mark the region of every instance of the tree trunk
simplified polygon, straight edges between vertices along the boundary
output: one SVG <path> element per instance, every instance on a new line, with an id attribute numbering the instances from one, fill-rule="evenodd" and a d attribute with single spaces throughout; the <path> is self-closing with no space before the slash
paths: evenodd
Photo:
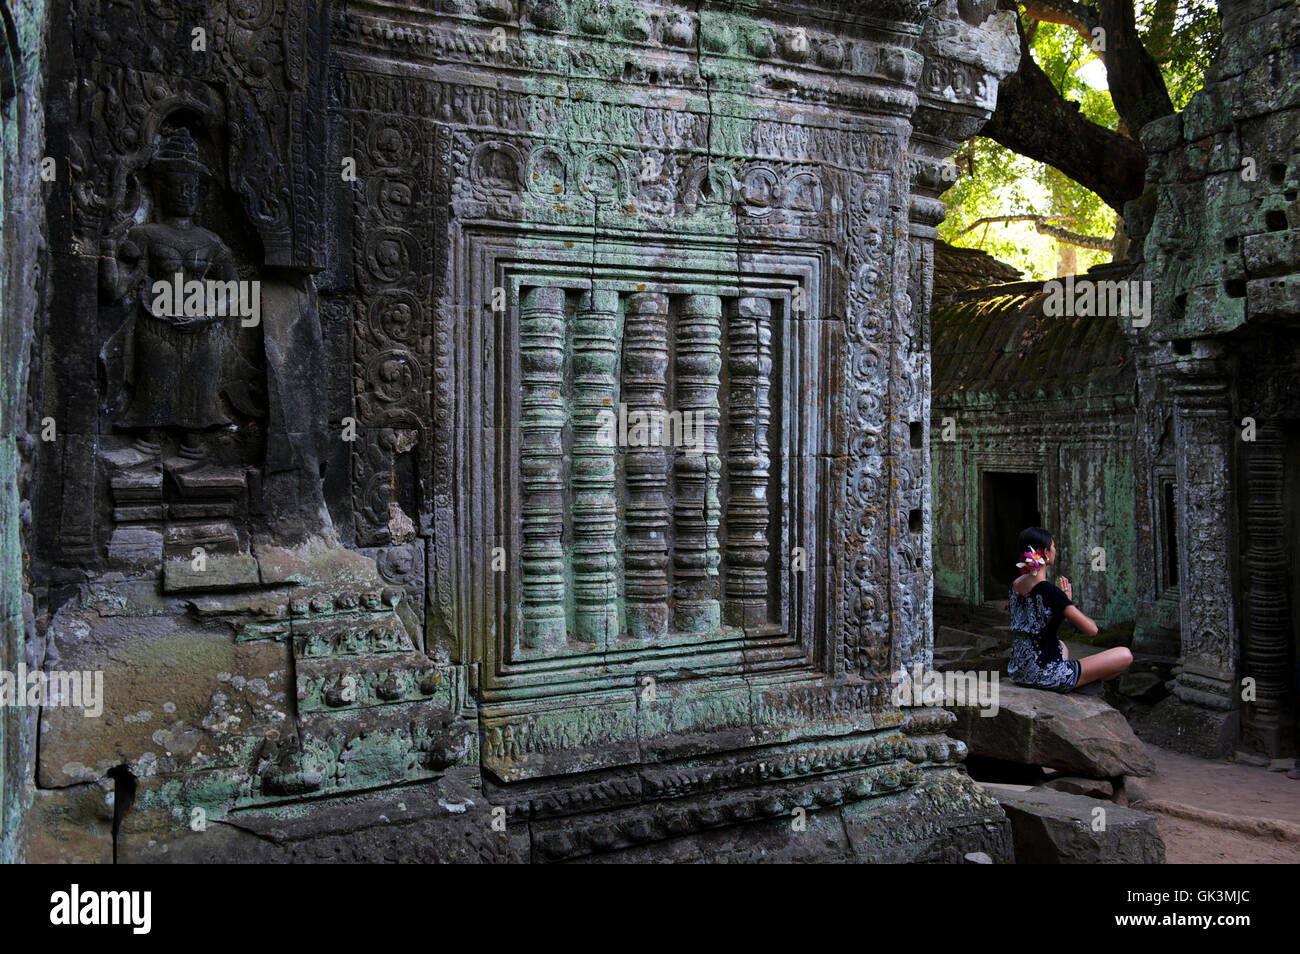
<path id="1" fill-rule="evenodd" d="M 1101 54 L 1107 73 L 1107 82 L 1115 108 L 1127 128 L 1135 133 L 1150 121 L 1173 113 L 1174 109 L 1158 65 L 1143 45 L 1135 24 L 1133 0 L 1099 0 L 1099 23 L 1104 32 L 1105 49 Z"/>

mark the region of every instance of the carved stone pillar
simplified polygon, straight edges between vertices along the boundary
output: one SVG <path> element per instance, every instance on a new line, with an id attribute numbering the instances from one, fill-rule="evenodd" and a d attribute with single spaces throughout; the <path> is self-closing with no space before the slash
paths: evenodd
<path id="1" fill-rule="evenodd" d="M 1235 605 L 1235 504 L 1231 465 L 1237 440 L 1230 404 L 1230 386 L 1221 363 L 1222 343 L 1198 340 L 1191 354 L 1174 358 L 1171 378 L 1174 397 L 1178 511 L 1183 525 L 1178 547 L 1182 636 L 1181 671 L 1177 674 L 1169 707 L 1187 706 L 1174 743 L 1182 750 L 1210 757 L 1229 754 L 1236 744 L 1238 721 L 1238 635 Z"/>
<path id="2" fill-rule="evenodd" d="M 895 670 L 933 661 L 933 501 L 930 430 L 931 400 L 930 324 L 935 242 L 947 210 L 941 195 L 957 182 L 959 170 L 950 158 L 959 145 L 980 131 L 995 107 L 999 80 L 1016 68 L 1020 52 L 1012 11 L 998 9 L 994 0 L 940 0 L 935 9 L 944 13 L 930 20 L 918 46 L 924 57 L 917 88 L 918 102 L 908 154 L 910 185 L 907 296 L 902 304 L 911 311 L 895 323 L 891 345 L 890 450 L 892 600 L 896 613 L 891 665 Z"/>
<path id="3" fill-rule="evenodd" d="M 607 640 L 617 638 L 619 627 L 618 597 L 615 567 L 616 504 L 615 499 L 615 446 L 601 437 L 602 413 L 615 407 L 615 365 L 617 353 L 618 291 L 597 289 L 584 294 L 578 308 L 573 349 L 574 396 L 573 419 L 574 444 L 572 453 L 574 586 L 576 637 L 582 641 L 603 646 Z"/>
<path id="4" fill-rule="evenodd" d="M 1284 447 L 1281 434 L 1275 423 L 1259 421 L 1254 442 L 1244 444 L 1247 488 L 1246 523 L 1242 676 L 1255 679 L 1255 700 L 1243 702 L 1243 743 L 1272 757 L 1280 757 L 1290 744 L 1287 716 L 1289 628 L 1288 578 L 1284 536 L 1286 517 L 1284 502 Z"/>
<path id="5" fill-rule="evenodd" d="M 626 514 L 625 577 L 627 628 L 631 638 L 650 640 L 666 634 L 668 621 L 667 547 L 669 524 L 666 455 L 660 442 L 650 442 L 625 449 Z M 662 421 L 665 410 L 666 375 L 668 366 L 667 339 L 668 296 L 660 293 L 638 293 L 628 298 L 625 317 L 623 372 L 624 401 L 628 414 L 646 415 L 645 419 Z"/>
<path id="6" fill-rule="evenodd" d="M 703 294 L 685 296 L 677 328 L 677 409 L 682 415 L 682 434 L 690 434 L 698 443 L 697 447 L 677 446 L 675 469 L 677 485 L 675 512 L 676 537 L 675 558 L 676 580 L 674 630 L 701 634 L 716 631 L 721 623 L 718 587 L 720 502 L 718 492 L 721 467 L 717 438 L 719 418 L 718 390 L 721 365 L 721 298 Z"/>
<path id="7" fill-rule="evenodd" d="M 770 418 L 771 334 L 771 303 L 769 299 L 745 297 L 734 302 L 729 306 L 728 329 L 729 407 L 730 434 L 728 464 L 730 493 L 727 516 L 727 561 L 726 608 L 727 622 L 737 626 L 754 627 L 768 621 L 769 504 L 768 493 L 770 458 L 767 441 Z"/>
<path id="8" fill-rule="evenodd" d="M 522 485 L 523 640 L 528 648 L 550 650 L 562 647 L 566 638 L 564 559 L 562 544 L 564 494 L 562 432 L 566 411 L 562 394 L 565 334 L 563 289 L 537 287 L 524 294 L 520 324 L 520 359 L 523 384 L 522 435 L 520 466 Z"/>

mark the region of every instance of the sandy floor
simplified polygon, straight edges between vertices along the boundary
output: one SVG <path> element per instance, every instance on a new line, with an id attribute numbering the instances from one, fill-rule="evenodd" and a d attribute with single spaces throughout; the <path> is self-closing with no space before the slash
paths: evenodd
<path id="1" fill-rule="evenodd" d="M 1300 842 L 1286 842 L 1244 834 L 1165 815 L 1153 813 L 1157 827 L 1166 845 L 1166 864 L 1213 864 L 1224 863 L 1257 864 L 1300 864 Z"/>
<path id="2" fill-rule="evenodd" d="M 1157 764 L 1157 775 L 1142 781 L 1151 797 L 1221 812 L 1287 821 L 1300 825 L 1300 780 L 1289 780 L 1284 772 L 1269 772 L 1264 768 L 1224 761 L 1212 761 L 1179 754 L 1147 745 Z"/>
<path id="3" fill-rule="evenodd" d="M 1285 821 L 1300 826 L 1300 780 L 1289 780 L 1284 772 L 1269 772 L 1264 768 L 1224 761 L 1205 760 L 1172 752 L 1147 745 L 1157 764 L 1157 775 L 1140 780 L 1144 797 L 1236 816 Z M 1300 863 L 1300 841 L 1253 835 L 1154 812 L 1158 828 L 1166 844 L 1167 863 L 1211 864 L 1216 863 Z"/>

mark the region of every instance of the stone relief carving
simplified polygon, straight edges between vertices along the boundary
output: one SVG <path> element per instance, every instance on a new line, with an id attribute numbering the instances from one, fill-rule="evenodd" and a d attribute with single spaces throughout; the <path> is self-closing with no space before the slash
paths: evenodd
<path id="1" fill-rule="evenodd" d="M 238 281 L 232 254 L 221 238 L 195 221 L 200 183 L 209 173 L 199 160 L 197 147 L 189 130 L 182 126 L 166 130 L 149 167 L 156 195 L 154 221 L 130 228 L 118 242 L 108 238 L 101 247 L 104 291 L 109 298 L 127 301 L 126 383 L 132 389 L 129 401 L 116 420 L 129 429 L 173 426 L 185 430 L 184 454 L 201 460 L 198 432 L 230 423 L 218 401 L 226 327 L 240 307 L 239 292 L 225 284 Z M 204 294 L 190 309 L 190 292 L 178 301 L 170 286 L 178 274 L 182 285 L 221 282 L 216 296 Z M 161 297 L 153 290 L 159 282 L 168 290 Z M 219 306 L 215 314 L 208 310 L 214 302 Z"/>

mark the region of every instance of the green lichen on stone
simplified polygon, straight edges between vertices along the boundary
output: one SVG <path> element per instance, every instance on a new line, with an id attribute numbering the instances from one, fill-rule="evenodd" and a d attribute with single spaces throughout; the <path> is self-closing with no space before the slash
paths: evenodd
<path id="1" fill-rule="evenodd" d="M 39 281 L 33 273 L 43 221 L 39 206 L 42 193 L 38 162 L 44 137 L 42 104 L 44 91 L 42 54 L 46 20 L 45 0 L 22 0 L 8 5 L 14 30 L 13 63 L 14 100 L 5 104 L 0 139 L 4 153 L 0 160 L 0 193 L 5 199 L 0 267 L 0 310 L 5 316 L 0 341 L 0 668 L 11 668 L 26 655 L 24 604 L 25 588 L 18 492 L 21 460 L 18 445 L 27 411 L 23 401 L 28 368 L 31 325 L 11 318 L 30 313 Z M 31 801 L 27 778 L 33 754 L 34 712 L 9 709 L 0 712 L 0 864 L 18 860 L 22 817 Z"/>

